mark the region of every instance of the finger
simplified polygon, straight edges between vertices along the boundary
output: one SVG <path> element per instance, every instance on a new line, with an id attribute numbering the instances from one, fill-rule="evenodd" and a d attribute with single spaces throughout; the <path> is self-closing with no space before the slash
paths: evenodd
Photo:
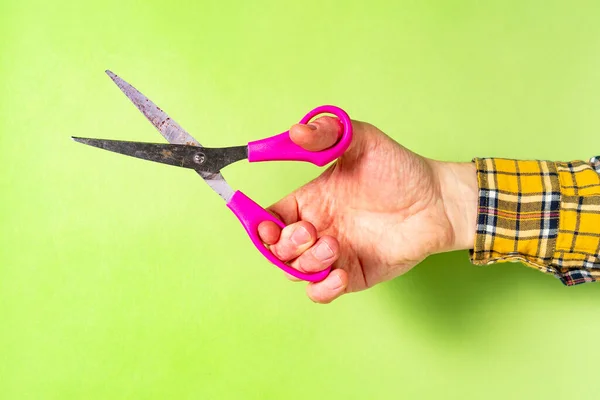
<path id="1" fill-rule="evenodd" d="M 292 193 L 266 209 L 270 213 L 287 225 L 296 222 L 298 219 L 298 205 L 295 197 Z M 271 221 L 262 221 L 258 227 L 259 238 L 265 243 L 269 245 L 276 244 L 280 237 L 281 228 Z"/>
<path id="2" fill-rule="evenodd" d="M 308 250 L 306 251 L 290 264 L 294 268 L 302 272 L 313 273 L 323 270 L 332 265 L 339 258 L 339 245 L 336 239 L 331 236 L 323 236 Z"/>
<path id="3" fill-rule="evenodd" d="M 267 208 L 266 210 L 278 218 L 282 222 L 286 225 L 289 225 L 293 223 L 298 221 L 298 204 L 294 193 L 293 193 L 286 196 L 282 199 L 276 203 Z"/>
<path id="4" fill-rule="evenodd" d="M 310 248 L 315 243 L 317 236 L 316 228 L 308 222 L 304 221 L 299 221 L 299 222 L 286 226 L 282 231 L 278 242 L 270 246 L 270 249 L 274 255 L 284 262 L 294 259 Z"/>
<path id="5" fill-rule="evenodd" d="M 341 269 L 334 269 L 327 277 L 326 279 L 320 282 L 313 283 L 309 283 L 306 289 L 307 296 L 314 302 L 322 304 L 328 304 L 343 294 L 348 284 L 348 277 L 347 272 Z"/>
<path id="6" fill-rule="evenodd" d="M 259 224 L 258 229 L 258 233 L 261 240 L 265 243 L 269 245 L 273 245 L 278 241 L 280 237 L 281 229 L 278 225 L 271 221 L 264 221 Z"/>
<path id="7" fill-rule="evenodd" d="M 313 121 L 306 125 L 300 124 L 295 124 L 290 130 L 290 137 L 293 142 L 307 150 L 314 151 L 320 151 L 328 148 L 334 145 L 337 141 L 342 132 L 342 127 L 340 122 L 337 118 L 325 116 Z"/>

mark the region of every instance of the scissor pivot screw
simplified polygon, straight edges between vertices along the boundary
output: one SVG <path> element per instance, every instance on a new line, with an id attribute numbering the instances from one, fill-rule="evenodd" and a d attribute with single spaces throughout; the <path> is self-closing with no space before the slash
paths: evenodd
<path id="1" fill-rule="evenodd" d="M 205 162 L 206 158 L 206 156 L 202 153 L 196 153 L 193 158 L 195 163 L 199 164 L 203 164 Z"/>

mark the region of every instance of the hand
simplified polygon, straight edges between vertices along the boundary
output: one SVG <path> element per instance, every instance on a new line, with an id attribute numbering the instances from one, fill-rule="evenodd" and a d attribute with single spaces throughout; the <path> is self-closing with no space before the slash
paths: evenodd
<path id="1" fill-rule="evenodd" d="M 263 222 L 259 227 L 259 234 L 275 255 L 295 268 L 307 272 L 315 272 L 333 266 L 332 271 L 324 281 L 307 284 L 307 294 L 314 302 L 327 303 L 345 293 L 362 290 L 405 273 L 429 255 L 435 253 L 472 247 L 475 231 L 477 188 L 475 169 L 471 163 L 446 163 L 424 158 L 403 147 L 372 125 L 353 120 L 354 138 L 347 152 L 318 177 L 268 208 L 287 225 L 283 230 L 271 222 Z M 303 148 L 314 151 L 326 149 L 335 143 L 341 132 L 338 120 L 332 117 L 322 117 L 307 125 L 294 125 L 290 131 L 291 139 Z"/>

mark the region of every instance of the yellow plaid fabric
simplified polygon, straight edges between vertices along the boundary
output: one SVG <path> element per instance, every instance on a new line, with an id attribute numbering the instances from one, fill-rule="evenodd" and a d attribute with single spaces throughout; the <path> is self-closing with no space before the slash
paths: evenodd
<path id="1" fill-rule="evenodd" d="M 545 272 L 555 274 L 565 285 L 572 285 L 600 280 L 600 157 L 594 157 L 589 162 L 579 161 L 565 162 L 527 161 L 493 158 L 475 158 L 479 187 L 478 225 L 474 248 L 471 252 L 471 262 L 477 265 L 485 265 L 498 262 L 520 262 Z"/>

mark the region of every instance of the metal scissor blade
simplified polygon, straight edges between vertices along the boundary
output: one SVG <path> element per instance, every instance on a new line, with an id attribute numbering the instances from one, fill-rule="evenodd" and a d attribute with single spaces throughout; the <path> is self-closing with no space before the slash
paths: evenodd
<path id="1" fill-rule="evenodd" d="M 113 152 L 145 160 L 191 169 L 209 174 L 216 174 L 224 167 L 234 162 L 247 158 L 247 147 L 243 146 L 223 148 L 206 148 L 199 146 L 194 146 L 177 144 L 151 143 L 75 137 L 71 137 L 74 141 Z"/>
<path id="2" fill-rule="evenodd" d="M 147 143 L 113 140 L 97 139 L 90 138 L 71 137 L 74 141 L 113 152 L 141 159 L 185 168 L 196 169 L 201 163 L 202 159 L 195 157 L 203 148 L 199 147 L 182 145 Z M 196 162 L 195 158 L 199 159 Z"/>
<path id="3" fill-rule="evenodd" d="M 174 144 L 183 144 L 200 146 L 199 142 L 183 129 L 177 122 L 172 119 L 156 105 L 134 87 L 109 70 L 105 70 L 107 74 L 121 90 L 146 117 L 169 143 Z M 235 191 L 229 186 L 220 172 L 213 173 L 197 171 L 207 184 L 227 202 L 228 202 Z"/>
<path id="4" fill-rule="evenodd" d="M 200 146 L 200 144 L 175 121 L 168 116 L 164 111 L 131 85 L 109 70 L 105 70 L 107 74 L 138 109 L 155 127 L 168 142 L 174 144 L 183 144 Z"/>

